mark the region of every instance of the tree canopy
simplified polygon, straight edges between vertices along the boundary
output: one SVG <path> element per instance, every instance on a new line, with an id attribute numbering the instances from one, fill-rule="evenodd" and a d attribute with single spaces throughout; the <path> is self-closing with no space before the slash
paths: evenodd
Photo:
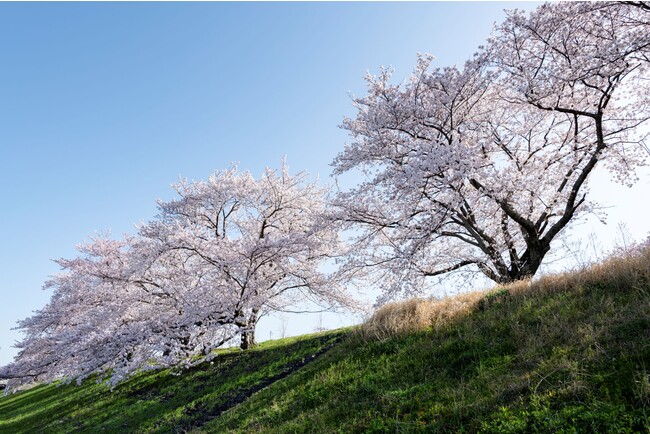
<path id="1" fill-rule="evenodd" d="M 594 168 L 602 161 L 621 182 L 633 182 L 635 168 L 643 162 L 643 124 L 648 120 L 648 56 L 650 45 L 649 10 L 643 6 L 618 3 L 556 3 L 543 5 L 528 16 L 515 10 L 496 30 L 486 45 L 462 67 L 431 68 L 432 55 L 420 55 L 412 76 L 400 84 L 393 84 L 391 69 L 367 77 L 368 95 L 354 100 L 357 116 L 343 121 L 353 140 L 334 160 L 335 175 L 359 169 L 368 180 L 337 197 L 337 217 L 344 227 L 355 229 L 356 253 L 344 264 L 350 273 L 364 276 L 373 275 L 383 287 L 387 298 L 425 288 L 429 278 L 458 270 L 478 270 L 495 282 L 505 283 L 534 276 L 557 235 L 573 221 L 594 210 L 594 204 L 589 202 L 587 181 Z"/>
<path id="2" fill-rule="evenodd" d="M 181 182 L 175 185 L 179 198 L 159 204 L 160 213 L 157 218 L 139 228 L 138 234 L 120 240 L 98 237 L 79 247 L 80 257 L 57 261 L 63 270 L 45 285 L 55 291 L 49 305 L 19 324 L 26 334 L 16 361 L 5 368 L 0 375 L 22 381 L 82 378 L 94 373 L 110 376 L 113 383 L 138 370 L 181 365 L 186 366 L 211 358 L 216 348 L 240 334 L 242 349 L 253 346 L 255 326 L 261 315 L 308 299 L 332 306 L 350 306 L 354 303 L 341 286 L 320 268 L 328 258 L 337 254 L 339 243 L 337 232 L 323 217 L 326 191 L 313 183 L 307 183 L 305 174 L 291 176 L 284 164 L 280 172 L 268 169 L 257 180 L 249 172 L 239 172 L 236 168 L 215 172 L 207 181 Z"/>

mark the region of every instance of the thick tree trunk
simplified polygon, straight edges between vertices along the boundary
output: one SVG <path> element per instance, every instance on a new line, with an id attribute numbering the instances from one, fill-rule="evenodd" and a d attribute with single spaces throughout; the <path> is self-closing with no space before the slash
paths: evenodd
<path id="1" fill-rule="evenodd" d="M 241 333 L 241 338 L 240 349 L 245 350 L 251 348 L 256 345 L 255 336 L 255 330 L 254 325 L 252 329 L 246 330 Z"/>
<path id="2" fill-rule="evenodd" d="M 241 333 L 241 338 L 240 349 L 245 350 L 251 348 L 256 345 L 255 336 L 255 330 L 258 318 L 259 309 L 253 309 L 252 312 L 248 318 L 247 323 Z"/>
<path id="3" fill-rule="evenodd" d="M 541 265 L 546 254 L 550 249 L 549 245 L 536 239 L 534 242 L 529 242 L 527 250 L 517 262 L 511 263 L 506 273 L 493 273 L 496 279 L 484 272 L 488 277 L 492 278 L 499 284 L 506 284 L 521 280 L 530 279 L 535 275 Z"/>

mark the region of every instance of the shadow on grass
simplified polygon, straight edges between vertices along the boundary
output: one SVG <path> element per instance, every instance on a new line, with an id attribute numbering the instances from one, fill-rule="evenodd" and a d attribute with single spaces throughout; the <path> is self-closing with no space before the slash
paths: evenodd
<path id="1" fill-rule="evenodd" d="M 211 363 L 206 363 L 175 373 L 166 370 L 141 373 L 122 383 L 112 390 L 103 384 L 98 384 L 94 381 L 86 381 L 81 385 L 41 386 L 0 399 L 0 433 L 41 432 L 95 432 L 101 430 L 113 432 L 178 432 L 197 427 L 221 412 L 245 400 L 253 393 L 292 372 L 315 354 L 340 340 L 348 332 L 340 331 L 299 338 L 293 338 L 267 343 L 248 351 L 229 351 L 219 356 Z"/>

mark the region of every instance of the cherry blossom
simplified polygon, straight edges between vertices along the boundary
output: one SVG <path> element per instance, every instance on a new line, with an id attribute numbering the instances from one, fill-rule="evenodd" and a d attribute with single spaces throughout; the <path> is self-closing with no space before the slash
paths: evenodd
<path id="1" fill-rule="evenodd" d="M 215 349 L 240 335 L 242 350 L 253 346 L 255 327 L 261 315 L 309 300 L 331 307 L 356 305 L 333 274 L 324 272 L 323 267 L 341 248 L 336 229 L 329 219 L 324 219 L 327 191 L 314 183 L 308 183 L 304 173 L 292 176 L 284 163 L 279 173 L 268 168 L 259 179 L 233 168 L 216 172 L 206 181 L 182 181 L 174 185 L 179 198 L 159 204 L 160 214 L 152 221 L 139 227 L 138 233 L 118 241 L 101 235 L 80 246 L 77 259 L 57 261 L 63 270 L 45 285 L 55 291 L 49 304 L 18 325 L 27 336 L 18 346 L 21 350 L 15 361 L 0 371 L 0 377 L 11 379 L 13 383 L 54 380 L 60 378 L 81 380 L 92 374 L 110 378 L 112 384 L 139 370 L 166 367 L 185 367 L 213 357 Z"/>
<path id="2" fill-rule="evenodd" d="M 650 38 L 649 9 L 621 3 L 562 3 L 544 4 L 528 16 L 521 12 L 511 12 L 507 20 L 496 28 L 487 45 L 462 67 L 432 68 L 433 56 L 420 54 L 412 76 L 395 85 L 391 70 L 382 69 L 377 76 L 367 75 L 367 95 L 355 100 L 356 117 L 343 120 L 342 127 L 350 133 L 352 140 L 333 162 L 335 176 L 356 170 L 366 178 L 358 186 L 338 194 L 334 218 L 351 232 L 356 247 L 342 265 L 350 276 L 369 279 L 385 289 L 381 301 L 425 290 L 435 277 L 454 272 L 479 272 L 501 284 L 535 275 L 557 235 L 575 221 L 596 208 L 589 200 L 588 179 L 596 165 L 604 163 L 618 180 L 629 184 L 635 180 L 634 169 L 644 162 L 643 147 L 648 116 L 648 53 Z"/>

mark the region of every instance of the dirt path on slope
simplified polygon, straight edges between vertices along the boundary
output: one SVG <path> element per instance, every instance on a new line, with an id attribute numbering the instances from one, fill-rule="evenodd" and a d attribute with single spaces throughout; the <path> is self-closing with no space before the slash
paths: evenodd
<path id="1" fill-rule="evenodd" d="M 283 371 L 271 377 L 266 378 L 260 382 L 250 387 L 233 391 L 226 396 L 227 400 L 226 402 L 208 411 L 193 421 L 192 428 L 200 428 L 208 422 L 218 417 L 226 411 L 244 402 L 254 394 L 259 391 L 284 378 L 292 374 L 304 366 L 313 361 L 326 352 L 341 342 L 347 335 L 338 337 L 332 342 L 311 355 L 287 365 Z M 188 408 L 184 412 L 189 415 L 204 412 L 204 408 L 195 409 Z"/>

